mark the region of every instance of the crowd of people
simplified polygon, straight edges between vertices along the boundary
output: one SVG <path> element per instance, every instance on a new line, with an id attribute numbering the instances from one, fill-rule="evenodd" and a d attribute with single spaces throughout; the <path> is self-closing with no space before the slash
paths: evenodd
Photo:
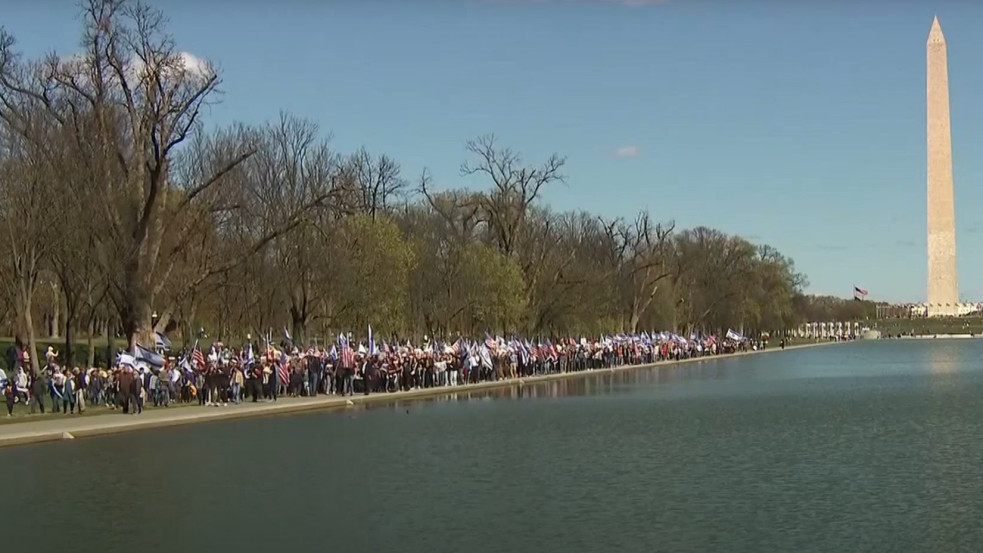
<path id="1" fill-rule="evenodd" d="M 265 401 L 274 402 L 283 397 L 385 393 L 441 386 L 454 386 L 521 377 L 635 365 L 713 355 L 763 347 L 766 342 L 752 342 L 732 331 L 719 339 L 713 336 L 682 337 L 671 333 L 648 333 L 612 336 L 591 340 L 585 338 L 535 342 L 514 338 L 508 340 L 489 336 L 483 341 L 458 340 L 450 343 L 426 339 L 418 347 L 406 342 L 391 346 L 384 342 L 378 348 L 369 331 L 368 344 L 353 345 L 350 336 L 342 335 L 332 347 L 297 348 L 288 340 L 261 349 L 251 342 L 236 350 L 216 341 L 205 355 L 196 342 L 192 349 L 175 358 L 138 348 L 136 352 L 120 354 L 111 368 L 62 366 L 56 351 L 49 347 L 39 371 L 33 371 L 28 350 L 18 350 L 10 375 L 0 369 L 0 384 L 4 391 L 8 416 L 20 405 L 29 413 L 83 414 L 87 406 L 100 405 L 129 414 L 141 414 L 146 406 L 166 407 L 179 403 L 213 406 Z"/>

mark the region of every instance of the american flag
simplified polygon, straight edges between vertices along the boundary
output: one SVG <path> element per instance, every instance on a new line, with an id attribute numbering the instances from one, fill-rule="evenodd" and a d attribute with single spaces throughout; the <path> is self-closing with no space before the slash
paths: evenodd
<path id="1" fill-rule="evenodd" d="M 340 366 L 347 369 L 354 368 L 355 363 L 355 359 L 354 350 L 350 347 L 347 342 L 341 347 L 340 352 Z"/>
<path id="2" fill-rule="evenodd" d="M 205 359 L 201 350 L 196 340 L 196 342 L 192 354 L 192 361 L 195 366 L 200 369 L 204 368 L 205 364 Z"/>
<path id="3" fill-rule="evenodd" d="M 354 350 L 350 347 L 348 337 L 342 332 L 338 337 L 338 355 L 339 367 L 348 369 L 350 368 L 354 368 L 355 363 L 354 358 Z"/>
<path id="4" fill-rule="evenodd" d="M 865 297 L 868 295 L 868 291 L 859 287 L 855 285 L 854 288 L 854 299 L 857 301 L 864 301 Z"/>
<path id="5" fill-rule="evenodd" d="M 289 383 L 289 362 L 288 358 L 285 353 L 282 353 L 279 360 L 278 369 L 278 376 L 280 383 Z"/>

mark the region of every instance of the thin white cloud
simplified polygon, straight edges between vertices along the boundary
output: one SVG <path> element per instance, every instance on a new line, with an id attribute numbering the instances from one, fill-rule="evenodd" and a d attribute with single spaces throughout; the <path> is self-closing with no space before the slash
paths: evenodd
<path id="1" fill-rule="evenodd" d="M 181 77 L 196 79 L 203 79 L 209 77 L 215 72 L 209 62 L 190 53 L 186 52 L 179 52 L 161 63 L 168 73 L 179 73 Z M 132 62 L 131 72 L 135 76 L 142 76 L 144 64 L 141 59 L 135 58 Z"/>
<path id="2" fill-rule="evenodd" d="M 640 151 L 639 147 L 634 145 L 630 145 L 626 146 L 623 146 L 615 150 L 612 154 L 614 157 L 623 158 L 630 158 L 635 157 L 639 155 Z"/>
<path id="3" fill-rule="evenodd" d="M 180 56 L 184 65 L 185 71 L 198 76 L 205 77 L 211 76 L 214 70 L 210 63 L 205 60 L 187 52 L 181 52 Z"/>
<path id="4" fill-rule="evenodd" d="M 206 60 L 187 52 L 177 52 L 168 58 L 160 60 L 159 65 L 162 72 L 169 77 L 194 82 L 207 79 L 215 74 L 214 67 Z M 74 74 L 84 83 L 88 77 L 91 64 L 84 54 L 75 53 L 70 55 L 54 58 L 59 70 Z M 143 78 L 145 71 L 145 64 L 138 58 L 132 56 L 124 70 L 126 80 L 132 87 Z M 113 79 L 111 75 L 106 78 Z"/>

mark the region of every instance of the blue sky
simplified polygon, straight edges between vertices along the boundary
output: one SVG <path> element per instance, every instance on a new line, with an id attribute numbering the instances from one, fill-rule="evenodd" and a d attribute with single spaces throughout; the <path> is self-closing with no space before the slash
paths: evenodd
<path id="1" fill-rule="evenodd" d="M 210 123 L 264 122 L 283 110 L 318 121 L 341 152 L 363 147 L 398 158 L 410 178 L 428 166 L 438 187 L 483 186 L 462 180 L 458 172 L 467 139 L 489 131 L 536 163 L 555 151 L 568 157 L 568 184 L 550 189 L 545 199 L 558 210 L 587 209 L 603 215 L 632 217 L 640 208 L 682 227 L 708 225 L 780 248 L 809 277 L 811 292 L 849 296 L 853 284 L 868 288 L 875 300 L 923 301 L 925 297 L 925 43 L 933 15 L 938 14 L 948 41 L 960 286 L 965 300 L 983 300 L 983 223 L 975 214 L 983 205 L 983 156 L 976 155 L 983 143 L 983 1 L 668 1 L 568 0 L 323 1 L 175 0 L 162 4 L 180 49 L 216 62 L 223 77 L 224 99 L 208 116 Z M 65 54 L 76 51 L 79 23 L 71 3 L 44 0 L 5 4 L 2 21 L 30 57 L 52 49 Z"/>

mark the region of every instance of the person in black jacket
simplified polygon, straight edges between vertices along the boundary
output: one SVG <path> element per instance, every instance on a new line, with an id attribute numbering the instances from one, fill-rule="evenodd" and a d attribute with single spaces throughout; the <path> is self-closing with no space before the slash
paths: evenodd
<path id="1" fill-rule="evenodd" d="M 16 398 L 15 386 L 12 380 L 8 380 L 4 386 L 4 390 L 3 390 L 5 398 L 8 413 L 8 417 L 12 416 L 14 406 Z"/>
<path id="2" fill-rule="evenodd" d="M 318 393 L 319 378 L 323 369 L 320 356 L 314 355 L 312 354 L 307 357 L 307 366 L 308 394 L 313 397 L 317 395 Z"/>
<path id="3" fill-rule="evenodd" d="M 43 378 L 38 372 L 32 371 L 30 382 L 31 397 L 30 406 L 30 412 L 35 413 L 38 408 L 43 415 L 45 411 L 43 397 L 44 399 L 46 384 Z"/>

